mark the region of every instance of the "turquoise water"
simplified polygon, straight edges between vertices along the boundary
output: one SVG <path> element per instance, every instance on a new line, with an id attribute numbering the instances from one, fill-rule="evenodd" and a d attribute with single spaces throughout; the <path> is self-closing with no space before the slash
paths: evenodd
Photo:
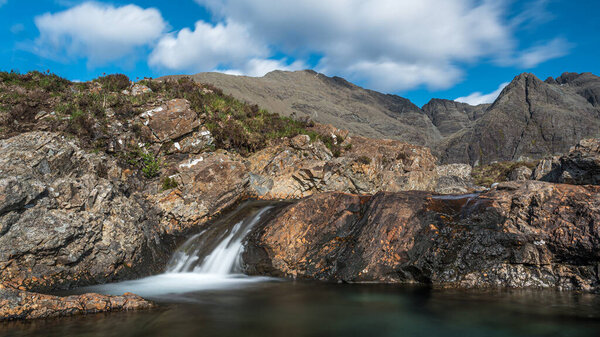
<path id="1" fill-rule="evenodd" d="M 161 305 L 159 309 L 141 312 L 103 314 L 54 320 L 0 324 L 0 336 L 114 336 L 118 337 L 133 336 L 281 336 L 285 337 L 306 336 L 501 336 L 600 336 L 600 297 L 596 295 L 538 291 L 462 291 L 375 285 L 356 285 L 269 281 L 242 283 L 224 288 L 174 294 L 162 294 L 151 297 Z"/>

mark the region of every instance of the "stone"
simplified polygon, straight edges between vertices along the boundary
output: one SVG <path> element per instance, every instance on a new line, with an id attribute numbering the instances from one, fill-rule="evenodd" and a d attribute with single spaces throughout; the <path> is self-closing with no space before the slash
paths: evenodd
<path id="1" fill-rule="evenodd" d="M 533 173 L 531 169 L 525 166 L 519 166 L 515 168 L 509 173 L 508 180 L 511 181 L 522 181 L 531 179 L 532 173 Z"/>
<path id="2" fill-rule="evenodd" d="M 196 112 L 190 109 L 190 102 L 184 99 L 173 99 L 153 109 L 146 111 L 139 116 L 144 126 L 143 130 L 147 137 L 155 142 L 175 141 L 179 138 L 190 133 L 200 126 Z"/>
<path id="3" fill-rule="evenodd" d="M 443 287 L 468 287 L 551 288 L 565 290 L 599 291 L 600 282 L 597 267 L 600 261 L 600 187 L 564 185 L 533 181 L 500 183 L 495 189 L 479 195 L 445 196 L 416 191 L 378 193 L 373 196 L 331 192 L 313 195 L 286 207 L 276 216 L 252 231 L 243 255 L 246 272 L 250 274 L 339 282 L 420 283 Z"/>
<path id="4" fill-rule="evenodd" d="M 138 84 L 137 83 L 132 86 L 130 93 L 133 96 L 137 96 L 152 92 L 152 90 L 148 87 L 144 85 Z"/>
<path id="5" fill-rule="evenodd" d="M 153 303 L 145 300 L 138 296 L 130 293 L 126 293 L 121 296 L 108 296 L 90 293 L 91 294 L 75 295 L 62 297 L 28 292 L 4 287 L 0 286 L 0 321 L 44 319 L 69 316 L 82 315 L 106 312 L 137 310 L 143 310 L 155 307 Z"/>
<path id="6" fill-rule="evenodd" d="M 159 212 L 146 199 L 142 194 L 133 189 L 128 177 L 111 157 L 82 151 L 75 142 L 55 133 L 31 132 L 0 141 L 0 248 L 0 282 L 8 286 L 27 290 L 46 291 L 107 282 L 146 276 L 163 270 L 161 263 L 167 263 L 173 242 L 161 232 Z"/>
<path id="7" fill-rule="evenodd" d="M 600 139 L 584 139 L 575 146 L 571 148 L 569 152 L 562 156 L 550 159 L 542 160 L 537 166 L 533 175 L 535 179 L 550 182 L 583 185 L 591 184 L 596 185 L 600 185 Z"/>

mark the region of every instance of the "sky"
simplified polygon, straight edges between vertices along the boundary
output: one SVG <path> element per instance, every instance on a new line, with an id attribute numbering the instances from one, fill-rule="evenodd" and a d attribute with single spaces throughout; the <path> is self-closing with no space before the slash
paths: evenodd
<path id="1" fill-rule="evenodd" d="M 366 88 L 403 96 L 421 106 L 433 98 L 445 98 L 475 104 L 492 102 L 508 82 L 521 72 L 531 72 L 543 80 L 549 76 L 557 77 L 564 72 L 590 72 L 600 75 L 600 21 L 596 17 L 600 10 L 600 1 L 564 0 L 291 0 L 148 0 L 142 1 L 0 0 L 0 70 L 9 71 L 49 70 L 70 80 L 87 81 L 107 73 L 124 73 L 132 79 L 177 74 L 217 71 L 235 75 L 262 76 L 270 71 L 312 69 L 330 76 L 339 76 Z"/>

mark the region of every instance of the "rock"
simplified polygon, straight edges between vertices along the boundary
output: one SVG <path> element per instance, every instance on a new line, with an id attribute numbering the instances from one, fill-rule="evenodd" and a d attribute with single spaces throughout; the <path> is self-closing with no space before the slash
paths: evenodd
<path id="1" fill-rule="evenodd" d="M 473 191 L 475 187 L 473 185 L 471 173 L 472 173 L 472 167 L 467 164 L 449 164 L 435 167 L 435 179 L 434 177 L 435 187 L 431 189 L 425 189 L 428 190 L 435 191 L 436 193 L 447 194 L 455 194 L 468 193 Z"/>
<path id="2" fill-rule="evenodd" d="M 600 139 L 587 139 L 581 141 L 575 146 L 571 148 L 568 154 L 551 159 L 543 160 L 537 166 L 533 175 L 535 179 L 550 182 L 583 185 L 591 184 L 596 185 L 600 185 Z"/>
<path id="3" fill-rule="evenodd" d="M 173 99 L 158 107 L 147 111 L 141 114 L 140 117 L 143 122 L 144 128 L 143 130 L 147 137 L 155 142 L 175 141 L 179 138 L 190 133 L 196 128 L 200 127 L 200 123 L 195 112 L 190 109 L 190 103 L 184 99 Z"/>
<path id="4" fill-rule="evenodd" d="M 98 313 L 103 312 L 121 311 L 150 309 L 154 307 L 153 303 L 149 302 L 134 294 L 127 293 L 122 296 L 107 296 L 96 294 L 75 295 L 66 297 L 61 297 L 28 292 L 7 288 L 0 287 L 0 321 L 22 320 L 41 319 Z"/>
<path id="5" fill-rule="evenodd" d="M 522 181 L 531 179 L 532 173 L 533 173 L 531 169 L 525 166 L 519 166 L 512 170 L 509 174 L 508 180 L 511 181 Z"/>
<path id="6" fill-rule="evenodd" d="M 600 187 L 563 185 L 526 181 L 499 184 L 496 189 L 480 195 L 450 196 L 437 196 L 430 193 L 413 191 L 392 193 L 380 192 L 373 196 L 333 193 L 317 194 L 286 207 L 278 215 L 251 233 L 243 257 L 247 272 L 251 274 L 342 282 L 421 283 L 447 287 L 516 287 L 553 288 L 567 290 L 598 291 L 600 286 L 597 268 L 600 262 Z"/>
<path id="7" fill-rule="evenodd" d="M 170 247 L 175 243 L 161 231 L 159 212 L 131 185 L 130 176 L 108 156 L 83 152 L 75 142 L 53 133 L 31 132 L 0 141 L 0 267 L 0 283 L 25 290 L 45 291 L 140 277 L 161 271 L 170 256 Z"/>
<path id="8" fill-rule="evenodd" d="M 189 135 L 178 141 L 174 142 L 169 152 L 172 153 L 183 153 L 198 154 L 211 147 L 214 143 L 214 139 L 210 131 L 204 127 L 201 127 L 200 130 L 194 132 Z"/>
<path id="9" fill-rule="evenodd" d="M 133 85 L 131 89 L 131 95 L 133 96 L 137 96 L 148 93 L 151 93 L 152 91 L 150 88 L 144 85 L 141 85 L 136 83 L 136 84 Z"/>
<path id="10" fill-rule="evenodd" d="M 251 192 L 259 197 L 268 199 L 289 198 L 301 198 L 318 192 L 337 191 L 351 193 L 374 193 L 381 191 L 428 190 L 443 193 L 469 190 L 471 186 L 470 165 L 455 165 L 436 168 L 435 159 L 427 148 L 412 145 L 392 140 L 377 140 L 354 136 L 344 140 L 342 147 L 349 145 L 338 157 L 334 157 L 330 150 L 320 141 L 311 143 L 308 136 L 300 135 L 281 145 L 268 147 L 248 158 L 248 170 L 253 173 L 249 183 Z"/>

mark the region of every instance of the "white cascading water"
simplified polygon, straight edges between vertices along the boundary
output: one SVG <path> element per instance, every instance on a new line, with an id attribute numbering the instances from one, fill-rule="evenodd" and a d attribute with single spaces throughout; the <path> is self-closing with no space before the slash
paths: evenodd
<path id="1" fill-rule="evenodd" d="M 273 206 L 267 206 L 251 213 L 250 215 L 223 231 L 221 227 L 229 224 L 223 223 L 216 227 L 210 228 L 193 236 L 184 243 L 173 256 L 164 274 L 148 277 L 142 279 L 83 288 L 84 291 L 92 291 L 106 294 L 119 295 L 129 291 L 145 297 L 159 297 L 164 295 L 207 290 L 223 289 L 240 286 L 244 284 L 269 280 L 263 277 L 249 277 L 241 274 L 243 246 L 243 241 L 252 229 Z"/>
<path id="2" fill-rule="evenodd" d="M 241 254 L 243 251 L 243 240 L 260 220 L 264 213 L 271 209 L 272 205 L 263 208 L 251 217 L 242 220 L 237 223 L 230 229 L 224 233 L 224 237 L 212 251 L 201 260 L 202 249 L 207 245 L 206 239 L 202 240 L 205 232 L 196 235 L 191 238 L 176 252 L 167 269 L 167 273 L 181 273 L 192 272 L 201 274 L 224 275 L 239 273 L 241 270 Z M 192 250 L 191 255 L 185 252 Z"/>

